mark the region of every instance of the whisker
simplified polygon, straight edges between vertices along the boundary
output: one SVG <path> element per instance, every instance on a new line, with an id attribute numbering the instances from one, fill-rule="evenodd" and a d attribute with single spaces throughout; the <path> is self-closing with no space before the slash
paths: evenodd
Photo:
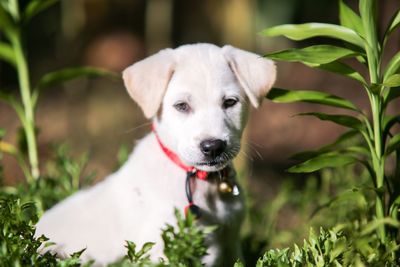
<path id="1" fill-rule="evenodd" d="M 244 151 L 243 150 L 238 154 L 241 155 L 242 155 L 247 159 L 253 162 L 254 160 L 254 158 L 250 155 Z"/>
<path id="2" fill-rule="evenodd" d="M 259 148 L 264 148 L 264 146 L 256 144 L 257 143 L 246 142 L 243 144 L 247 145 L 249 152 L 250 152 L 254 153 L 256 157 L 260 160 L 263 160 L 263 157 L 261 153 L 257 150 L 256 145 Z"/>
<path id="3" fill-rule="evenodd" d="M 134 132 L 144 127 L 146 127 L 152 124 L 152 122 L 148 122 L 144 123 L 135 127 L 129 129 L 123 132 L 123 134 L 129 134 Z"/>

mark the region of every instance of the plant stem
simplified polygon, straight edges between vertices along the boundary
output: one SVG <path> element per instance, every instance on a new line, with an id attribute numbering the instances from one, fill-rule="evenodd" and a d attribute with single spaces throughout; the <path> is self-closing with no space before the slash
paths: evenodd
<path id="1" fill-rule="evenodd" d="M 31 176 L 36 180 L 39 176 L 39 164 L 37 147 L 36 138 L 35 127 L 34 112 L 32 103 L 28 67 L 25 55 L 22 47 L 20 33 L 12 36 L 11 41 L 15 53 L 18 76 L 19 83 L 22 101 L 23 103 L 26 122 L 27 123 L 23 124 L 26 137 L 28 149 L 28 156 L 30 164 L 31 172 Z"/>
<path id="2" fill-rule="evenodd" d="M 373 94 L 371 98 L 370 97 L 373 123 L 374 141 L 375 157 L 373 157 L 373 161 L 374 169 L 376 176 L 376 185 L 378 192 L 377 191 L 376 204 L 375 208 L 376 210 L 376 218 L 381 221 L 385 216 L 385 196 L 382 190 L 384 183 L 384 171 L 385 161 L 383 144 L 382 127 L 383 114 L 382 113 L 382 100 L 380 94 Z M 370 74 L 375 73 L 375 77 L 371 77 L 371 81 L 379 82 L 379 74 L 376 69 L 377 65 L 373 64 L 374 65 L 369 65 L 370 69 Z M 382 224 L 378 229 L 378 233 L 379 237 L 384 244 L 386 236 L 385 226 Z M 376 76 L 378 73 L 378 77 Z"/>

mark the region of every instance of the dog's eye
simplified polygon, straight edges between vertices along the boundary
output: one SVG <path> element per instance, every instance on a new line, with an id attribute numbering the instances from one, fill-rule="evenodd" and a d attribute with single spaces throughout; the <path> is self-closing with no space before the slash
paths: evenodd
<path id="1" fill-rule="evenodd" d="M 191 109 L 188 103 L 184 102 L 177 102 L 177 103 L 173 105 L 176 110 L 181 112 L 186 113 L 190 112 Z"/>
<path id="2" fill-rule="evenodd" d="M 229 99 L 225 99 L 223 103 L 223 108 L 226 109 L 234 106 L 239 101 L 235 98 L 227 98 Z"/>

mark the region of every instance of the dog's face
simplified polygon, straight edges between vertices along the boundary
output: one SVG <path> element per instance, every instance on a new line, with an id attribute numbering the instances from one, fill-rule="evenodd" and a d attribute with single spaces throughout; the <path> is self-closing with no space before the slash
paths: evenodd
<path id="1" fill-rule="evenodd" d="M 221 48 L 208 44 L 185 45 L 174 50 L 170 49 L 161 51 L 157 54 L 131 66 L 124 73 L 125 84 L 130 94 L 142 108 L 147 117 L 155 117 L 154 123 L 157 131 L 163 143 L 170 149 L 176 153 L 185 164 L 206 171 L 216 171 L 225 167 L 238 153 L 240 149 L 240 139 L 246 120 L 248 100 L 257 107 L 260 98 L 264 96 L 275 80 L 275 69 L 273 63 L 250 53 L 228 46 Z"/>
<path id="2" fill-rule="evenodd" d="M 205 54 L 194 54 L 190 56 L 181 52 L 179 62 L 169 83 L 163 101 L 161 113 L 157 122 L 157 128 L 164 136 L 168 143 L 186 164 L 208 171 L 214 171 L 222 168 L 238 154 L 240 147 L 240 138 L 244 126 L 246 105 L 245 94 L 222 54 L 216 48 Z"/>

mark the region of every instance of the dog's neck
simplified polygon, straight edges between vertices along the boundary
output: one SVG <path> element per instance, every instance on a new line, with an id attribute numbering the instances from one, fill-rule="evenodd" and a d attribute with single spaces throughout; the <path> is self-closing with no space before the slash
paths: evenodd
<path id="1" fill-rule="evenodd" d="M 195 177 L 206 182 L 211 173 L 197 169 L 193 166 L 189 166 L 183 163 L 177 154 L 165 146 L 159 137 L 155 128 L 154 123 L 152 126 L 152 130 L 159 145 L 161 149 L 164 153 L 171 161 L 182 169 L 186 172 L 186 179 L 185 188 L 188 204 L 185 208 L 185 213 L 187 216 L 188 210 L 198 218 L 201 216 L 200 212 L 200 208 L 194 204 L 192 194 L 193 194 L 191 186 L 191 179 Z M 220 191 L 226 191 L 230 193 L 233 189 L 226 181 L 229 173 L 229 165 L 222 170 L 217 172 L 211 172 L 214 173 L 218 173 L 220 180 Z M 236 189 L 237 191 L 237 186 L 235 185 Z"/>

